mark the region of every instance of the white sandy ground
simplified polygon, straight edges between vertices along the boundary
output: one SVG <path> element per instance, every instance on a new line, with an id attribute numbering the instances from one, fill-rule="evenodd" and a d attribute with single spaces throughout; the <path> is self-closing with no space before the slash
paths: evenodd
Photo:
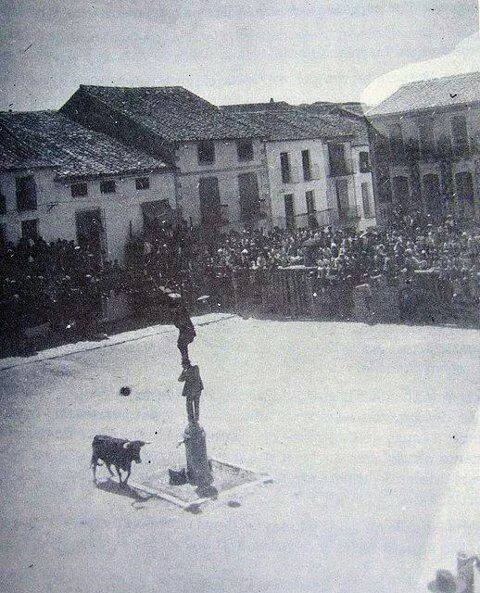
<path id="1" fill-rule="evenodd" d="M 1 483 L 3 502 L 1 529 L 0 591 L 7 593 L 191 593 L 392 593 L 423 592 L 438 567 L 453 568 L 458 549 L 480 553 L 480 432 L 477 413 L 480 393 L 480 333 L 474 330 L 337 323 L 259 321 L 233 318 L 200 327 L 191 355 L 200 366 L 206 387 L 201 409 L 210 455 L 271 474 L 276 482 L 231 497 L 242 504 L 233 509 L 224 501 L 209 506 L 198 516 L 155 499 L 142 504 L 92 486 L 89 462 L 93 434 L 104 433 L 154 442 L 143 449 L 143 465 L 134 466 L 132 479 L 139 479 L 160 464 L 181 464 L 184 449 L 176 447 L 185 426 L 184 400 L 180 396 L 178 353 L 173 328 L 128 335 L 136 339 L 109 347 L 48 358 L 48 353 L 0 373 L 1 405 Z M 134 389 L 129 399 L 118 396 L 122 384 Z"/>

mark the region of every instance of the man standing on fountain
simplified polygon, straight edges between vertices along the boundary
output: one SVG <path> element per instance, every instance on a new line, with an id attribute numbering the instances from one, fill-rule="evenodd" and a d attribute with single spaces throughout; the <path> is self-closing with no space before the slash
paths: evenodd
<path id="1" fill-rule="evenodd" d="M 182 394 L 186 399 L 186 404 L 188 419 L 189 423 L 193 423 L 198 424 L 199 420 L 199 405 L 201 393 L 204 388 L 199 371 L 199 367 L 196 365 L 191 365 L 190 361 L 187 361 L 182 364 L 183 370 L 178 380 L 185 383 Z"/>
<path id="2" fill-rule="evenodd" d="M 170 297 L 170 301 L 172 308 L 172 312 L 173 322 L 176 328 L 179 329 L 179 335 L 177 343 L 177 346 L 181 354 L 182 367 L 186 364 L 190 365 L 188 350 L 188 345 L 192 343 L 196 335 L 195 329 L 188 312 L 184 305 L 181 302 L 181 298 L 175 294 L 176 298 Z"/>

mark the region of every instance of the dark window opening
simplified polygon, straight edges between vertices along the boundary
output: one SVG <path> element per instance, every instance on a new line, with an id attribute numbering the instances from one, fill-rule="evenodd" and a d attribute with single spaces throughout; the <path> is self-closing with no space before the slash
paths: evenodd
<path id="1" fill-rule="evenodd" d="M 239 161 L 250 161 L 254 159 L 253 142 L 250 140 L 238 140 L 237 143 L 237 152 Z"/>
<path id="2" fill-rule="evenodd" d="M 87 195 L 88 193 L 88 188 L 87 183 L 77 183 L 71 185 L 71 193 L 72 197 L 82 197 Z"/>
<path id="3" fill-rule="evenodd" d="M 38 219 L 33 219 L 31 220 L 26 220 L 21 222 L 21 227 L 22 237 L 25 239 L 31 239 L 35 240 L 38 236 Z"/>
<path id="4" fill-rule="evenodd" d="M 307 214 L 311 214 L 315 213 L 316 209 L 315 203 L 314 192 L 313 190 L 308 190 L 310 191 L 306 191 L 306 202 Z"/>
<path id="5" fill-rule="evenodd" d="M 288 194 L 284 196 L 284 201 L 286 221 L 286 228 L 291 229 L 295 228 L 295 219 L 294 202 L 294 198 L 293 194 Z"/>
<path id="6" fill-rule="evenodd" d="M 425 204 L 429 213 L 433 215 L 439 215 L 442 211 L 442 198 L 439 179 L 438 175 L 434 174 L 426 174 L 423 178 Z"/>
<path id="7" fill-rule="evenodd" d="M 392 201 L 392 192 L 390 180 L 388 176 L 384 176 L 379 178 L 378 185 L 378 199 L 380 203 L 387 203 Z"/>
<path id="8" fill-rule="evenodd" d="M 198 160 L 199 164 L 209 164 L 214 163 L 215 159 L 215 146 L 213 141 L 202 141 L 197 144 L 198 156 Z"/>
<path id="9" fill-rule="evenodd" d="M 407 177 L 399 176 L 393 177 L 393 191 L 394 197 L 396 202 L 400 204 L 405 204 L 409 202 L 410 198 L 409 181 Z"/>
<path id="10" fill-rule="evenodd" d="M 284 152 L 280 154 L 281 174 L 283 183 L 291 183 L 291 174 L 289 154 Z"/>
<path id="11" fill-rule="evenodd" d="M 433 121 L 430 119 L 425 119 L 420 121 L 419 122 L 419 139 L 420 149 L 423 156 L 428 156 L 433 153 L 435 148 L 434 131 Z"/>
<path id="12" fill-rule="evenodd" d="M 373 218 L 372 206 L 371 201 L 369 183 L 362 183 L 361 185 L 362 201 L 364 216 L 367 219 Z"/>
<path id="13" fill-rule="evenodd" d="M 468 150 L 468 144 L 469 146 L 468 137 L 466 117 L 463 115 L 459 115 L 457 116 L 453 116 L 451 120 L 452 130 L 452 137 L 453 145 L 454 149 L 458 152 L 462 152 Z"/>
<path id="14" fill-rule="evenodd" d="M 135 181 L 135 186 L 137 190 L 145 190 L 150 188 L 150 179 L 147 177 L 143 177 L 141 178 L 137 178 Z"/>
<path id="15" fill-rule="evenodd" d="M 100 189 L 101 193 L 115 193 L 116 191 L 116 185 L 114 180 L 105 180 L 100 182 Z"/>
<path id="16" fill-rule="evenodd" d="M 238 175 L 241 217 L 243 221 L 253 221 L 259 213 L 260 208 L 258 180 L 256 173 L 247 173 Z"/>
<path id="17" fill-rule="evenodd" d="M 105 246 L 105 235 L 102 220 L 102 212 L 98 209 L 75 212 L 75 219 L 78 245 L 93 254 L 97 261 L 101 262 Z"/>
<path id="18" fill-rule="evenodd" d="M 221 223 L 221 207 L 218 177 L 206 177 L 199 180 L 199 189 L 200 207 L 202 222 L 204 225 L 211 226 L 215 226 Z"/>
<path id="19" fill-rule="evenodd" d="M 332 175 L 348 175 L 346 160 L 345 155 L 345 148 L 343 144 L 329 143 L 328 146 L 330 173 Z"/>
<path id="20" fill-rule="evenodd" d="M 460 172 L 455 175 L 455 181 L 458 204 L 462 207 L 465 205 L 473 206 L 474 200 L 474 194 L 473 181 L 472 176 L 470 172 L 466 171 L 467 172 Z"/>
<path id="21" fill-rule="evenodd" d="M 6 202 L 6 198 L 4 194 L 0 191 L 0 215 L 3 215 L 7 213 Z"/>
<path id="22" fill-rule="evenodd" d="M 367 173 L 371 171 L 370 164 L 369 153 L 364 151 L 363 151 L 359 153 L 359 168 L 361 173 Z"/>
<path id="23" fill-rule="evenodd" d="M 26 177 L 16 178 L 16 193 L 17 209 L 20 211 L 29 211 L 37 209 L 37 204 L 36 185 L 33 176 L 28 176 Z"/>
<path id="24" fill-rule="evenodd" d="M 345 179 L 340 179 L 336 181 L 335 185 L 337 197 L 337 204 L 339 216 L 340 219 L 343 220 L 347 218 L 349 211 L 349 200 L 348 181 Z"/>
<path id="25" fill-rule="evenodd" d="M 390 149 L 392 158 L 394 159 L 399 156 L 403 156 L 405 149 L 402 128 L 400 124 L 396 124 L 391 127 L 390 132 Z"/>
<path id="26" fill-rule="evenodd" d="M 312 177 L 311 172 L 311 168 L 310 155 L 309 150 L 303 150 L 301 154 L 302 154 L 302 160 L 303 176 L 305 181 L 310 181 Z"/>

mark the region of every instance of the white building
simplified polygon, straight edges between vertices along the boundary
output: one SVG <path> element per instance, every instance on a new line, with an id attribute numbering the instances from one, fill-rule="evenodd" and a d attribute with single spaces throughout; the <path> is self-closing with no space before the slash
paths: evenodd
<path id="1" fill-rule="evenodd" d="M 366 113 L 375 131 L 372 157 L 377 198 L 377 207 L 381 221 L 387 221 L 395 205 L 401 205 L 406 209 L 423 210 L 433 216 L 449 212 L 469 223 L 480 217 L 480 72 L 414 82 L 403 86 L 387 99 Z"/>
<path id="2" fill-rule="evenodd" d="M 370 170 L 368 141 L 367 134 L 360 135 L 355 121 L 336 115 L 320 115 L 311 110 L 295 108 L 283 103 L 271 103 L 224 106 L 224 110 L 244 122 L 261 129 L 265 138 L 264 142 L 266 157 L 271 207 L 271 221 L 276 226 L 289 228 L 311 226 L 346 226 L 362 229 L 375 224 L 375 220 L 372 179 Z"/>
<path id="3" fill-rule="evenodd" d="M 133 234 L 139 234 L 155 215 L 175 206 L 175 183 L 172 169 L 163 162 L 103 134 L 84 128 L 67 117 L 52 111 L 21 113 L 0 113 L 0 231 L 2 239 L 15 243 L 22 237 L 42 236 L 47 242 L 64 239 L 88 244 L 99 249 L 104 259 L 122 261 L 127 240 Z"/>
<path id="4" fill-rule="evenodd" d="M 262 223 L 265 217 L 263 204 L 269 199 L 263 148 L 260 131 L 225 114 L 218 108 L 182 87 L 139 87 L 135 88 L 88 86 L 82 85 L 62 108 L 61 112 L 90 128 L 108 134 L 174 166 L 176 183 L 175 204 L 178 215 L 195 226 L 200 225 L 214 231 L 225 227 L 256 226 Z"/>

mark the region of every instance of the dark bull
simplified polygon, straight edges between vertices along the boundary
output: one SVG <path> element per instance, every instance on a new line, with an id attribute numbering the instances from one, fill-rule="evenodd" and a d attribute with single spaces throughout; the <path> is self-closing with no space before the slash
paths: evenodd
<path id="1" fill-rule="evenodd" d="M 96 469 L 99 464 L 99 460 L 103 462 L 112 477 L 114 476 L 111 468 L 112 464 L 115 468 L 119 477 L 120 484 L 127 484 L 131 471 L 132 462 L 141 463 L 140 455 L 140 451 L 143 446 L 148 443 L 139 440 L 131 441 L 103 435 L 96 435 L 93 440 L 92 445 L 92 453 L 91 464 L 93 471 L 93 478 L 96 482 Z M 128 473 L 123 481 L 120 470 Z"/>

